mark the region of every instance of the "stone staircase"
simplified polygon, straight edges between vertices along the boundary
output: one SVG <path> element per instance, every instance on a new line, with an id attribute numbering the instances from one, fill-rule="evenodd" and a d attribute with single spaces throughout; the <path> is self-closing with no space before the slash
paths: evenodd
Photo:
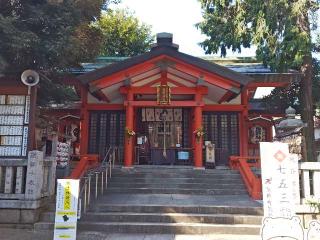
<path id="1" fill-rule="evenodd" d="M 78 231 L 83 232 L 92 231 L 106 233 L 151 234 L 226 234 L 259 235 L 262 216 L 262 207 L 258 202 L 251 200 L 247 194 L 245 187 L 238 172 L 230 170 L 195 170 L 189 167 L 149 166 L 138 166 L 133 169 L 123 169 L 119 167 L 115 169 L 105 194 L 92 203 L 90 209 L 81 219 L 78 224 Z M 41 221 L 35 224 L 35 230 L 44 230 L 53 229 L 54 215 L 54 204 L 51 208 L 41 215 Z"/>

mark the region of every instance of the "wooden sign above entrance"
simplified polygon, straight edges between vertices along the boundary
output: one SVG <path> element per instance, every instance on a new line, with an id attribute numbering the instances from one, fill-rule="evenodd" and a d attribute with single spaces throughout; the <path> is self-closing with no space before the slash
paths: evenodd
<path id="1" fill-rule="evenodd" d="M 160 85 L 158 86 L 157 87 L 157 101 L 158 105 L 170 105 L 171 101 L 171 90 L 170 86 L 166 85 Z"/>

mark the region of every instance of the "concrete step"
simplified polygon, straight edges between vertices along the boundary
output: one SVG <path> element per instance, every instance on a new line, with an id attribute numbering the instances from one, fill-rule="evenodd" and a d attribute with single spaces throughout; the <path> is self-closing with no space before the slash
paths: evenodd
<path id="1" fill-rule="evenodd" d="M 227 183 L 234 184 L 243 184 L 242 180 L 239 175 L 239 178 L 216 178 L 212 179 L 200 178 L 171 178 L 167 177 L 165 182 L 169 182 L 174 184 L 189 183 L 210 184 L 214 183 L 219 184 Z M 129 183 L 163 183 L 164 179 L 162 178 L 145 178 L 125 177 L 127 176 L 119 177 L 114 177 L 113 175 L 112 179 L 108 178 L 108 182 L 111 183 L 124 183 L 122 182 Z M 98 180 L 100 182 L 101 180 L 101 176 Z M 95 180 L 95 178 L 92 179 Z"/>
<path id="2" fill-rule="evenodd" d="M 172 213 L 140 213 L 130 212 L 118 213 L 114 212 L 108 213 L 102 213 L 88 212 L 83 218 L 82 220 L 88 222 L 92 221 L 103 222 L 147 222 L 170 223 L 174 223 L 178 222 L 183 223 L 199 223 L 222 224 L 254 224 L 258 225 L 261 224 L 262 218 L 261 216 L 236 215 L 230 214 L 194 214 Z"/>
<path id="3" fill-rule="evenodd" d="M 161 183 L 154 183 L 146 182 L 148 183 L 127 182 L 109 182 L 109 183 L 108 187 L 131 188 L 163 188 L 170 189 L 174 188 L 191 189 L 212 189 L 210 188 L 219 189 L 235 189 L 233 190 L 241 189 L 245 189 L 245 185 L 242 183 L 214 183 L 216 182 L 210 183 L 179 183 L 179 184 L 168 181 L 167 184 Z M 95 183 L 94 186 L 95 188 Z"/>
<path id="4" fill-rule="evenodd" d="M 232 224 L 215 224 L 193 223 L 141 223 L 113 222 L 88 222 L 80 221 L 78 224 L 78 231 L 92 231 L 112 233 L 129 233 L 136 234 L 134 233 L 155 234 L 208 234 L 212 233 L 219 234 L 226 234 L 255 235 L 259 234 L 260 230 L 260 225 Z M 52 230 L 54 225 L 53 223 L 45 222 L 35 223 L 35 230 L 38 231 L 48 230 Z"/>
<path id="5" fill-rule="evenodd" d="M 249 215 L 231 214 L 201 214 L 197 213 L 195 214 L 191 213 L 187 214 L 183 213 L 148 213 L 126 212 L 88 212 L 81 217 L 81 221 L 92 222 L 90 221 L 97 222 L 151 222 L 174 223 L 178 222 L 185 223 L 199 223 L 222 224 L 252 224 L 257 225 L 261 224 L 262 216 Z M 55 216 L 55 212 L 47 212 L 41 214 L 41 222 L 54 222 Z"/>
<path id="6" fill-rule="evenodd" d="M 247 192 L 244 188 L 240 189 L 220 189 L 216 188 L 204 189 L 182 188 L 171 188 L 164 186 L 161 188 L 147 188 L 140 187 L 142 188 L 118 187 L 108 187 L 107 191 L 109 192 L 107 193 L 116 193 L 137 194 L 179 194 L 200 195 L 242 195 L 247 194 Z"/>
<path id="7" fill-rule="evenodd" d="M 222 179 L 220 178 L 227 179 L 240 179 L 241 175 L 238 173 L 227 173 L 229 172 L 223 173 L 212 174 L 204 173 L 176 173 L 156 172 L 149 173 L 133 172 L 113 172 L 111 177 L 116 177 L 145 178 L 191 178 L 212 179 Z"/>
<path id="8" fill-rule="evenodd" d="M 196 169 L 192 166 L 185 166 L 181 165 L 181 166 L 160 165 L 159 165 L 138 165 L 130 169 L 121 167 L 122 166 L 115 166 L 115 168 L 113 168 L 113 171 L 130 172 L 144 172 L 148 173 L 153 172 L 160 172 L 175 173 L 179 172 L 184 173 L 223 173 L 227 172 L 232 173 L 238 173 L 238 170 L 231 170 L 231 169 L 227 167 L 222 169 Z"/>
<path id="9" fill-rule="evenodd" d="M 92 212 L 124 212 L 147 213 L 170 213 L 193 214 L 233 214 L 246 215 L 263 216 L 263 207 L 249 207 L 227 206 L 209 206 L 201 205 L 203 206 L 197 205 L 198 206 L 192 205 L 188 206 L 176 205 L 167 205 L 169 206 L 161 205 L 152 205 L 148 204 L 138 205 L 116 204 L 102 204 L 97 203 L 92 205 Z"/>

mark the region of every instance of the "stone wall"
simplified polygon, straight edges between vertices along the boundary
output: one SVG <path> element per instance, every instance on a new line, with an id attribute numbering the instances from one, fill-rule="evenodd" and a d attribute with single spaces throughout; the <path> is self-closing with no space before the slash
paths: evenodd
<path id="1" fill-rule="evenodd" d="M 13 223 L 33 223 L 38 221 L 41 210 L 47 206 L 51 202 L 54 195 L 55 187 L 55 182 L 56 162 L 54 157 L 44 158 L 43 152 L 39 151 L 30 151 L 26 160 L 0 159 L 0 175 L 5 175 L 0 178 L 0 223 L 12 224 Z"/>

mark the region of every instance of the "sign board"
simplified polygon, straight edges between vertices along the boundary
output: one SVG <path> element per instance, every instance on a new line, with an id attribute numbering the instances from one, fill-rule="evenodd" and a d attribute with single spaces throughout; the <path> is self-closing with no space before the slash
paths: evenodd
<path id="1" fill-rule="evenodd" d="M 284 218 L 292 218 L 295 214 L 295 205 L 300 201 L 299 190 L 298 156 L 293 154 L 289 154 L 288 144 L 284 143 L 276 142 L 271 143 L 267 142 L 260 143 L 261 165 L 261 172 L 263 193 L 264 215 L 266 217 L 270 217 L 275 218 L 279 217 Z"/>
<path id="2" fill-rule="evenodd" d="M 58 179 L 57 187 L 56 202 L 56 209 L 54 231 L 54 240 L 76 240 L 77 218 L 78 201 L 79 189 L 79 180 L 67 179 Z"/>
<path id="3" fill-rule="evenodd" d="M 26 157 L 27 155 L 28 134 L 29 130 L 28 123 L 29 125 L 30 105 L 30 96 L 22 95 L 0 95 L 0 157 Z"/>
<path id="4" fill-rule="evenodd" d="M 171 91 L 170 86 L 166 85 L 160 85 L 158 86 L 157 87 L 157 101 L 158 105 L 169 105 L 171 102 Z"/>
<path id="5" fill-rule="evenodd" d="M 206 141 L 206 145 L 205 143 L 206 149 L 206 162 L 209 163 L 215 163 L 215 145 L 210 142 L 211 141 Z"/>

